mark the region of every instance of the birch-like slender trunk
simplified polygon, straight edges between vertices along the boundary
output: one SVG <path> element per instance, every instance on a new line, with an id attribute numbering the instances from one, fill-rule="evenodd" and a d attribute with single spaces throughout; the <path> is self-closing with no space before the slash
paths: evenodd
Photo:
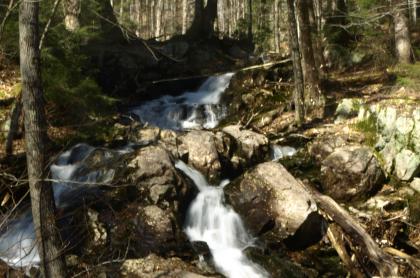
<path id="1" fill-rule="evenodd" d="M 303 123 L 305 115 L 304 98 L 304 83 L 302 70 L 301 59 L 299 48 L 298 34 L 297 23 L 295 12 L 295 0 L 287 0 L 288 17 L 289 31 L 289 45 L 291 52 L 293 63 L 294 78 L 295 88 L 294 94 L 295 114 L 295 120 L 297 125 L 299 126 Z"/>
<path id="2" fill-rule="evenodd" d="M 55 219 L 55 206 L 52 188 L 51 184 L 45 181 L 47 174 L 47 162 L 45 150 L 46 128 L 43 95 L 41 84 L 40 65 L 39 38 L 38 21 L 39 5 L 39 1 L 22 1 L 20 5 L 19 25 L 20 66 L 22 85 L 22 94 L 24 117 L 26 151 L 28 171 L 28 177 L 31 200 L 32 213 L 39 254 L 41 259 L 41 268 L 42 276 L 47 278 L 60 277 L 66 277 L 65 265 L 63 257 L 62 243 L 61 242 Z"/>

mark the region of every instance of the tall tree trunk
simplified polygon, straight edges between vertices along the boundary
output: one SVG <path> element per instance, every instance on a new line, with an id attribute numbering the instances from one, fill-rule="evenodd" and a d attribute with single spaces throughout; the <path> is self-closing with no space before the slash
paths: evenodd
<path id="1" fill-rule="evenodd" d="M 7 156 L 9 156 L 13 154 L 13 142 L 16 137 L 17 134 L 19 129 L 20 116 L 22 112 L 22 103 L 21 94 L 19 94 L 12 108 L 10 115 L 10 119 L 9 132 L 8 130 L 5 146 L 6 146 L 5 151 Z"/>
<path id="2" fill-rule="evenodd" d="M 274 48 L 277 54 L 278 53 L 280 52 L 280 30 L 279 19 L 280 15 L 279 6 L 279 0 L 275 0 L 274 3 L 274 26 L 273 30 L 274 36 Z"/>
<path id="3" fill-rule="evenodd" d="M 163 4 L 162 0 L 157 0 L 156 7 L 156 25 L 154 37 L 157 39 L 159 38 L 162 32 L 162 16 Z"/>
<path id="4" fill-rule="evenodd" d="M 419 0 L 408 0 L 409 2 L 410 18 L 412 26 L 416 26 L 417 20 L 417 1 Z"/>
<path id="5" fill-rule="evenodd" d="M 311 27 L 309 19 L 309 2 L 305 0 L 297 0 L 297 9 L 298 13 L 300 34 L 299 38 L 300 42 L 300 48 L 302 56 L 303 72 L 305 84 L 305 106 L 307 113 L 311 112 L 314 116 L 321 117 L 323 116 L 323 111 L 325 102 L 320 89 L 319 80 L 319 76 L 315 61 L 312 42 Z"/>
<path id="6" fill-rule="evenodd" d="M 412 63 L 411 49 L 412 50 L 408 23 L 404 2 L 404 0 L 394 1 L 393 17 L 394 25 L 395 47 L 396 54 L 398 59 L 398 62 L 403 63 Z"/>
<path id="7" fill-rule="evenodd" d="M 193 22 L 187 33 L 188 36 L 195 38 L 201 37 L 204 38 L 211 38 L 214 34 L 214 23 L 216 19 L 217 15 L 217 4 L 218 0 L 208 0 L 205 9 L 203 0 L 196 0 L 195 5 L 195 14 Z"/>
<path id="8" fill-rule="evenodd" d="M 248 0 L 248 35 L 248 42 L 251 46 L 253 43 L 253 9 L 252 4 L 253 6 L 253 2 L 252 0 Z"/>
<path id="9" fill-rule="evenodd" d="M 64 21 L 66 30 L 72 31 L 72 32 L 76 30 L 80 27 L 79 18 L 80 10 L 80 6 L 81 4 L 79 0 L 66 0 L 63 2 L 65 18 Z"/>
<path id="10" fill-rule="evenodd" d="M 186 0 L 182 0 L 182 34 L 185 34 L 187 30 L 188 18 L 188 1 Z"/>
<path id="11" fill-rule="evenodd" d="M 22 93 L 24 117 L 26 151 L 32 212 L 39 253 L 41 260 L 41 270 L 44 277 L 66 277 L 64 260 L 62 254 L 61 243 L 55 219 L 55 207 L 52 188 L 51 184 L 45 182 L 46 172 L 45 142 L 46 136 L 46 127 L 44 111 L 43 95 L 41 85 L 40 67 L 39 40 L 38 21 L 39 5 L 39 1 L 22 1 L 20 5 L 19 23 L 20 67 L 22 83 Z"/>
<path id="12" fill-rule="evenodd" d="M 290 47 L 293 62 L 293 66 L 295 87 L 294 95 L 295 113 L 295 120 L 298 126 L 300 126 L 304 120 L 305 115 L 304 98 L 304 83 L 301 63 L 300 60 L 300 55 L 298 37 L 297 23 L 295 13 L 295 0 L 287 0 L 288 17 L 289 31 L 289 49 Z"/>
<path id="13" fill-rule="evenodd" d="M 309 17 L 311 25 L 312 40 L 313 44 L 312 43 L 316 67 L 318 70 L 319 75 L 322 75 L 324 68 L 325 62 L 323 57 L 322 42 L 322 30 L 321 23 L 322 25 L 321 18 L 321 10 L 319 6 L 322 5 L 321 0 L 317 1 L 312 2 L 314 3 L 309 3 L 308 6 Z"/>

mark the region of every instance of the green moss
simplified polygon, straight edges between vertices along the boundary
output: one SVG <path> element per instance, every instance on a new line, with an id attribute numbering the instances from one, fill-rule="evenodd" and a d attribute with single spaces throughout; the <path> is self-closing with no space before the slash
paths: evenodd
<path id="1" fill-rule="evenodd" d="M 370 146 L 374 147 L 377 141 L 378 136 L 377 133 L 377 129 L 376 125 L 377 121 L 376 117 L 372 113 L 369 117 L 363 120 L 359 121 L 355 124 L 354 123 L 354 128 L 358 130 L 364 134 L 365 136 L 365 143 Z"/>
<path id="2" fill-rule="evenodd" d="M 396 84 L 402 86 L 417 90 L 420 90 L 420 62 L 418 62 L 414 64 L 399 64 L 396 66 L 390 69 L 390 72 L 394 74 L 396 77 Z"/>

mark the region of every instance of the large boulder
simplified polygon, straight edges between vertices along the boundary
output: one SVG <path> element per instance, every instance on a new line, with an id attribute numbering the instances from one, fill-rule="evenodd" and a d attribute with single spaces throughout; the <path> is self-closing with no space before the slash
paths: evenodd
<path id="1" fill-rule="evenodd" d="M 221 165 L 219 158 L 218 152 L 216 146 L 215 137 L 213 133 L 208 131 L 202 131 L 194 130 L 196 131 L 191 131 L 180 137 L 177 139 L 181 142 L 178 146 L 179 157 L 183 158 L 186 162 L 198 170 L 208 178 L 211 182 L 216 180 L 220 177 Z"/>
<path id="2" fill-rule="evenodd" d="M 407 149 L 403 149 L 401 152 L 396 155 L 395 160 L 395 173 L 398 178 L 403 181 L 408 181 L 417 176 L 420 172 L 420 154 L 419 154 Z"/>
<path id="3" fill-rule="evenodd" d="M 161 257 L 152 254 L 144 258 L 136 259 L 130 259 L 123 262 L 121 266 L 121 275 L 124 277 L 129 277 L 150 278 L 163 277 L 172 278 L 194 278 L 217 277 L 215 276 L 206 276 L 199 274 L 201 271 L 195 267 L 183 261 L 179 258 L 175 257 L 171 257 L 167 258 Z"/>
<path id="4" fill-rule="evenodd" d="M 383 172 L 379 164 L 377 159 L 369 147 L 356 145 L 336 148 L 333 152 L 322 161 L 321 170 L 321 177 L 323 190 L 328 195 L 339 201 L 347 201 L 360 199 L 364 199 L 379 188 L 384 178 Z"/>
<path id="5" fill-rule="evenodd" d="M 316 203 L 301 183 L 294 178 L 281 164 L 273 162 L 267 162 L 258 165 L 253 169 L 245 173 L 239 180 L 228 185 L 225 189 L 225 193 L 229 202 L 233 207 L 242 217 L 248 229 L 255 235 L 260 235 L 269 232 L 270 240 L 281 240 L 294 235 L 311 218 L 316 215 L 317 207 Z M 305 244 L 303 242 L 311 242 L 315 236 L 316 232 L 322 226 L 319 222 L 302 232 L 311 239 L 300 237 L 302 248 Z"/>
<path id="6" fill-rule="evenodd" d="M 177 172 L 173 164 L 173 159 L 170 153 L 161 146 L 148 146 L 137 151 L 132 160 L 128 162 L 126 181 L 137 188 L 142 195 L 155 204 L 163 200 L 174 200 L 176 196 L 181 201 L 187 196 L 192 188 L 187 184 Z"/>
<path id="7" fill-rule="evenodd" d="M 269 146 L 269 141 L 267 137 L 261 134 L 245 129 L 239 125 L 233 125 L 224 127 L 222 131 L 233 137 L 236 142 L 237 148 L 231 159 L 232 162 L 235 168 L 243 168 L 248 166 L 253 165 L 262 161 L 268 156 L 270 147 Z"/>

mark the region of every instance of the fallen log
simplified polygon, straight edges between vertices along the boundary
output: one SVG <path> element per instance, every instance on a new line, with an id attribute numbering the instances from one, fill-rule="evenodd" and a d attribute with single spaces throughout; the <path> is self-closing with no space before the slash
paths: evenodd
<path id="1" fill-rule="evenodd" d="M 364 253 L 365 253 L 375 266 L 381 277 L 398 277 L 398 267 L 391 256 L 379 247 L 372 238 L 358 222 L 344 209 L 330 197 L 322 194 L 313 189 L 307 187 L 312 194 L 319 208 L 330 217 L 333 221 L 339 225 L 355 245 L 361 246 Z"/>
<path id="2" fill-rule="evenodd" d="M 345 242 L 343 238 L 342 231 L 336 224 L 331 224 L 333 225 L 329 225 L 327 232 L 328 239 L 329 239 L 332 245 L 338 254 L 343 263 L 350 273 L 351 277 L 358 278 L 362 278 L 366 276 L 359 270 L 359 269 L 356 262 L 353 262 L 351 258 L 346 249 Z"/>

